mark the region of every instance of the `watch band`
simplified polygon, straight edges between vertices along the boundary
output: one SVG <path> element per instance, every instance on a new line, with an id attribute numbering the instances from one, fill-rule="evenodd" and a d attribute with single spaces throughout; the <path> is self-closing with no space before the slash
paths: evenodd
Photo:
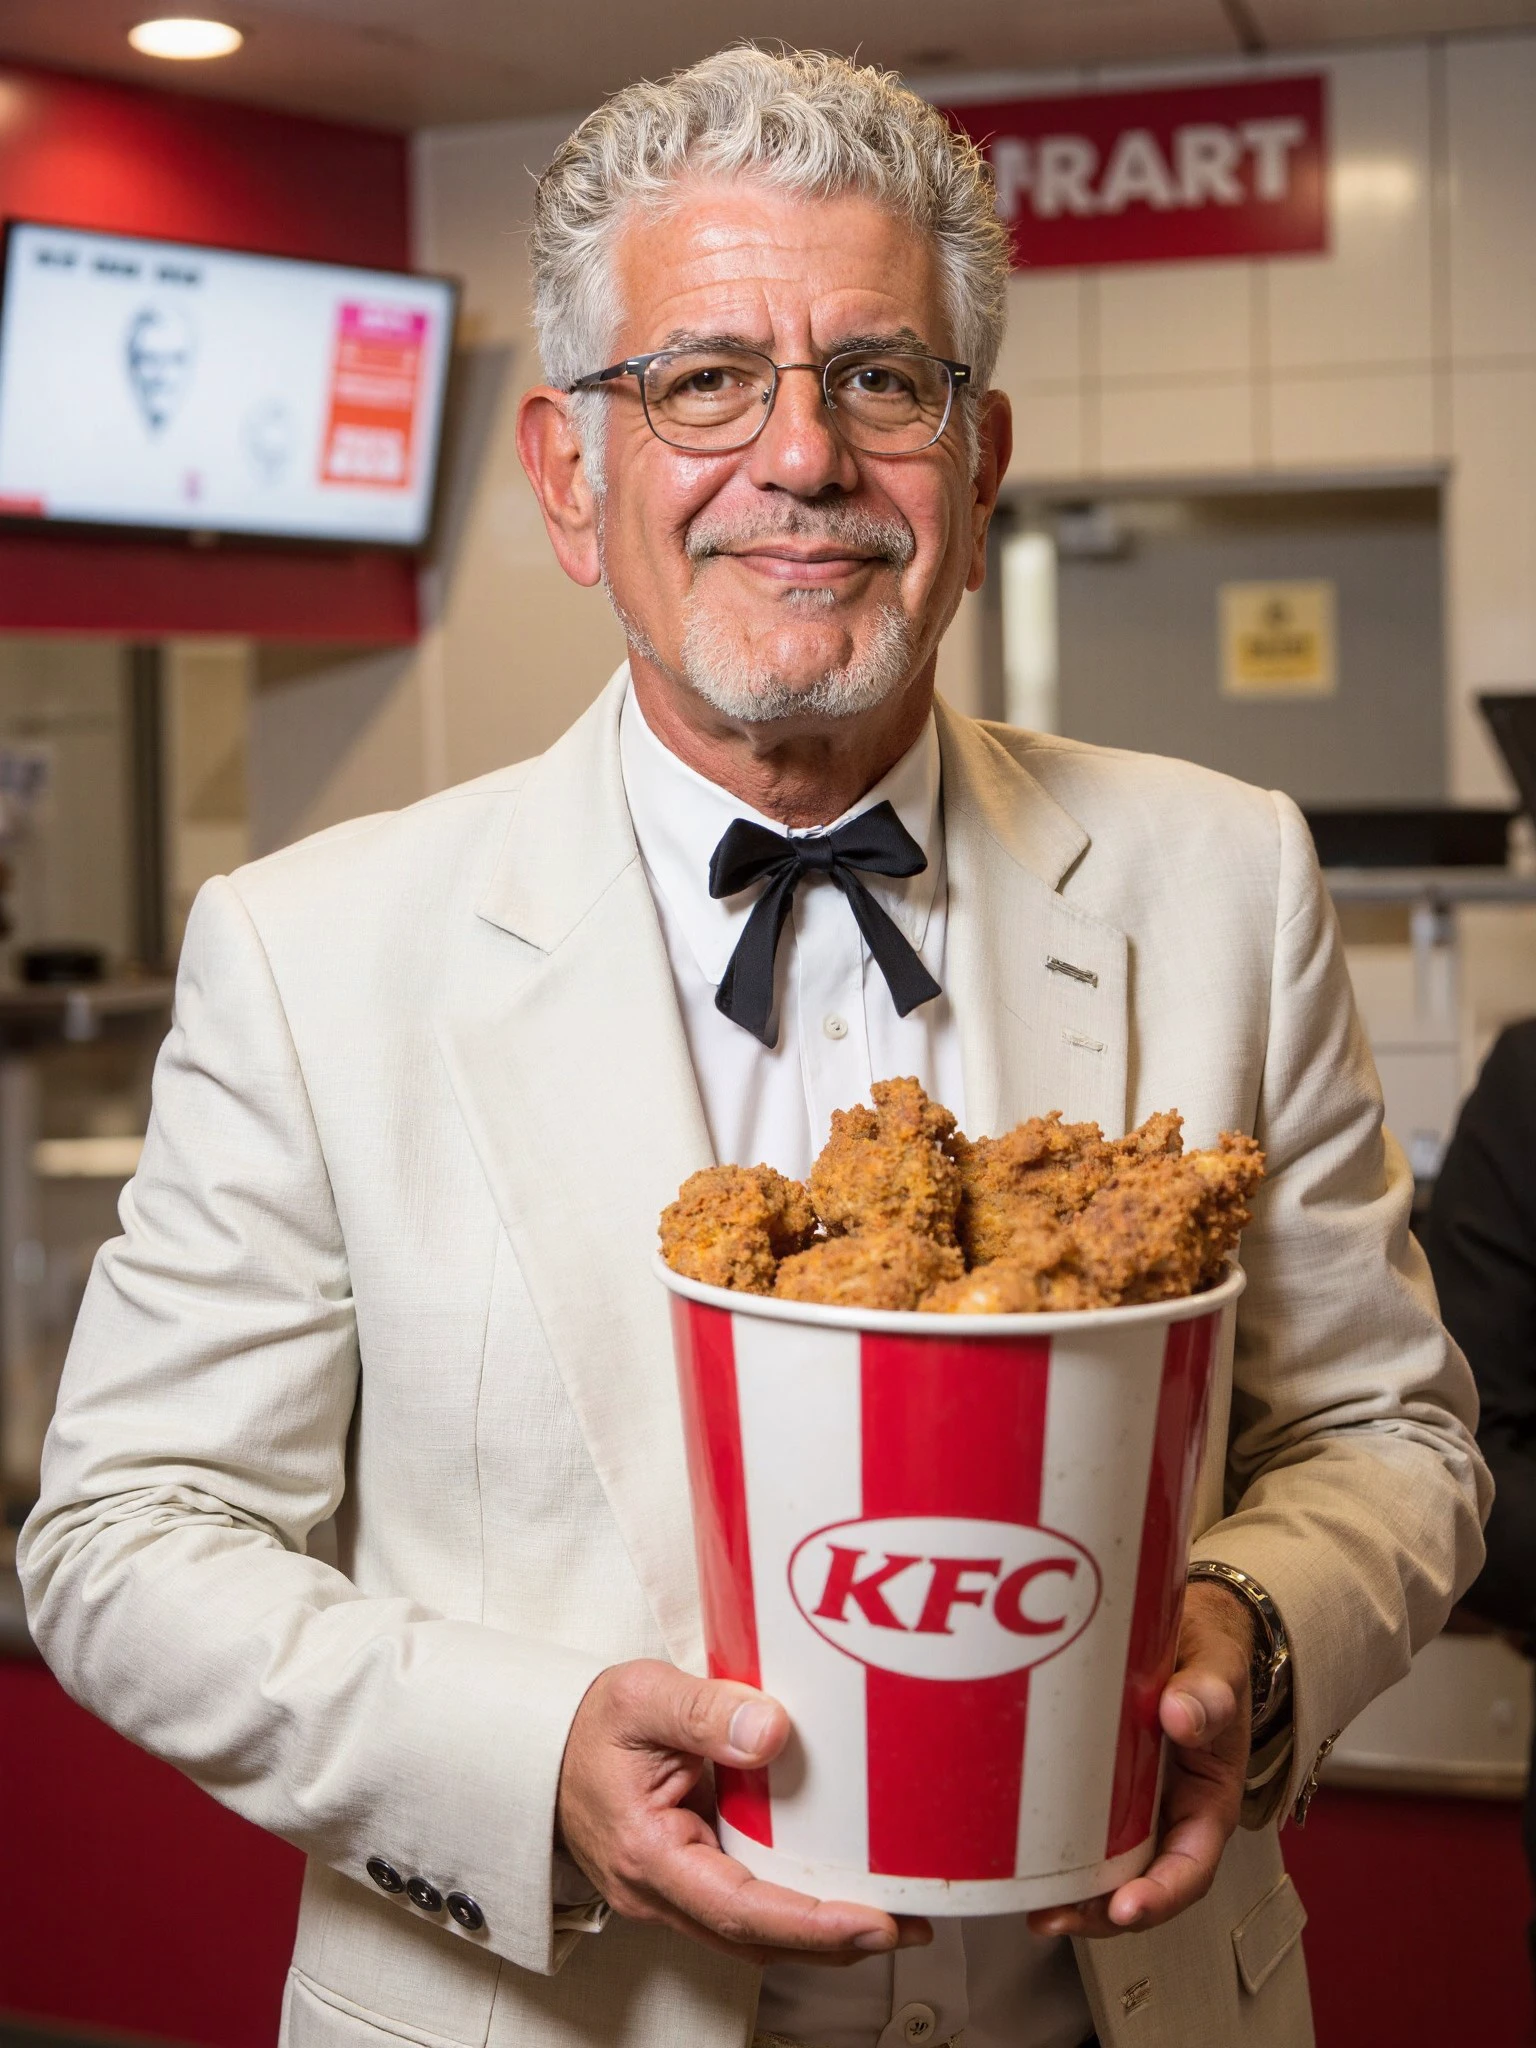
<path id="1" fill-rule="evenodd" d="M 1262 1585 L 1240 1569 L 1216 1560 L 1199 1560 L 1189 1565 L 1187 1577 L 1189 1581 L 1208 1580 L 1227 1585 L 1243 1599 L 1255 1619 L 1255 1639 L 1250 1671 L 1251 1699 L 1251 1741 L 1256 1741 L 1278 1717 L 1290 1697 L 1290 1650 L 1287 1634 L 1275 1603 Z"/>

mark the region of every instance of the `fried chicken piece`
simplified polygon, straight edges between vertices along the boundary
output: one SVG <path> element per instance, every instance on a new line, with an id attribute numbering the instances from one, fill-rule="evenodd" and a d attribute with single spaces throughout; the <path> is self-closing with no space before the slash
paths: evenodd
<path id="1" fill-rule="evenodd" d="M 960 1174 L 953 1155 L 956 1138 L 955 1119 L 945 1107 L 931 1101 L 916 1080 L 907 1076 L 873 1083 L 874 1109 L 862 1105 L 832 1114 L 830 1136 L 810 1173 L 809 1186 L 816 1213 L 830 1235 L 873 1232 L 893 1225 L 915 1230 L 946 1246 L 953 1245 L 956 1212 L 960 1198 Z"/>
<path id="2" fill-rule="evenodd" d="M 1064 1124 L 1060 1110 L 1021 1123 L 1002 1137 L 963 1141 L 958 1149 L 962 1196 L 956 1228 L 969 1262 L 976 1266 L 1007 1254 L 1019 1230 L 1070 1216 L 1081 1208 L 1114 1171 L 1115 1156 L 1096 1123 Z"/>
<path id="3" fill-rule="evenodd" d="M 1188 1154 L 1189 1161 L 1207 1182 L 1210 1206 L 1205 1222 L 1209 1245 L 1196 1290 L 1217 1284 L 1223 1276 L 1226 1261 L 1252 1217 L 1247 1204 L 1265 1177 L 1265 1154 L 1255 1139 L 1243 1133 L 1221 1132 L 1215 1148 Z"/>
<path id="4" fill-rule="evenodd" d="M 1059 1111 L 1025 1121 L 1001 1138 L 958 1142 L 963 1192 L 957 1227 L 960 1240 L 972 1266 L 1012 1254 L 1010 1246 L 1021 1228 L 1033 1228 L 1041 1218 L 1065 1220 L 1080 1212 L 1123 1163 L 1137 1159 L 1178 1157 L 1182 1150 L 1182 1116 L 1176 1111 L 1156 1112 L 1125 1137 L 1107 1143 L 1097 1123 L 1065 1124 Z"/>
<path id="5" fill-rule="evenodd" d="M 1184 1155 L 1133 1159 L 1118 1168 L 1113 1179 L 1097 1192 L 1071 1227 L 1078 1263 L 1091 1288 L 1108 1304 L 1182 1298 L 1216 1282 L 1250 1215 L 1245 1201 L 1263 1178 L 1263 1154 L 1252 1138 L 1223 1132 L 1216 1149 Z"/>
<path id="6" fill-rule="evenodd" d="M 913 1309 L 938 1282 L 963 1278 L 963 1262 L 957 1247 L 940 1245 L 930 1235 L 897 1224 L 865 1233 L 831 1237 L 782 1262 L 774 1291 L 780 1298 L 830 1305 L 876 1309 Z"/>
<path id="7" fill-rule="evenodd" d="M 772 1292 L 780 1258 L 800 1252 L 815 1236 L 815 1216 L 805 1187 L 763 1164 L 754 1167 L 716 1166 L 696 1171 L 683 1185 L 676 1200 L 663 1211 L 659 1231 L 663 1258 L 676 1272 L 709 1285 L 759 1293 Z"/>
<path id="8" fill-rule="evenodd" d="M 1042 1210 L 1021 1222 L 1007 1253 L 933 1289 L 919 1304 L 924 1311 L 955 1314 L 1030 1313 L 1100 1306 L 1078 1267 L 1071 1230 L 1054 1222 Z"/>

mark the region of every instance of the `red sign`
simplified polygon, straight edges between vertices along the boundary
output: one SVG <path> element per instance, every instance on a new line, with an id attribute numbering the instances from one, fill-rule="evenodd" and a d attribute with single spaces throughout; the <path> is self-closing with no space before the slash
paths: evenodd
<path id="1" fill-rule="evenodd" d="M 999 213 L 1012 227 L 1014 266 L 1028 269 L 1322 252 L 1328 249 L 1326 79 L 1315 74 L 1174 88 L 1030 99 L 948 109 L 947 117 L 982 146 L 994 172 Z"/>

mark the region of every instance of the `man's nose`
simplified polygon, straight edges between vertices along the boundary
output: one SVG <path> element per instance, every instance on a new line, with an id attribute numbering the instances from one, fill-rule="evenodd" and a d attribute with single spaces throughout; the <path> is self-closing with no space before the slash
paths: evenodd
<path id="1" fill-rule="evenodd" d="M 819 369 L 795 365 L 781 371 L 776 397 L 767 422 L 750 450 L 749 478 L 760 489 L 778 488 L 803 497 L 817 497 L 833 489 L 853 491 L 859 482 L 857 465 L 824 400 Z"/>

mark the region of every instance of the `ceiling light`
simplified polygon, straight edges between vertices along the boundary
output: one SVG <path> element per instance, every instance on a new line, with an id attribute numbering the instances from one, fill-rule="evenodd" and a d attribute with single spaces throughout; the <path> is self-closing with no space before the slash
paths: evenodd
<path id="1" fill-rule="evenodd" d="M 226 23 L 200 18 L 173 17 L 152 19 L 139 23 L 128 32 L 128 39 L 133 48 L 144 55 L 170 60 L 193 61 L 227 56 L 240 48 L 245 38 L 239 30 Z"/>

